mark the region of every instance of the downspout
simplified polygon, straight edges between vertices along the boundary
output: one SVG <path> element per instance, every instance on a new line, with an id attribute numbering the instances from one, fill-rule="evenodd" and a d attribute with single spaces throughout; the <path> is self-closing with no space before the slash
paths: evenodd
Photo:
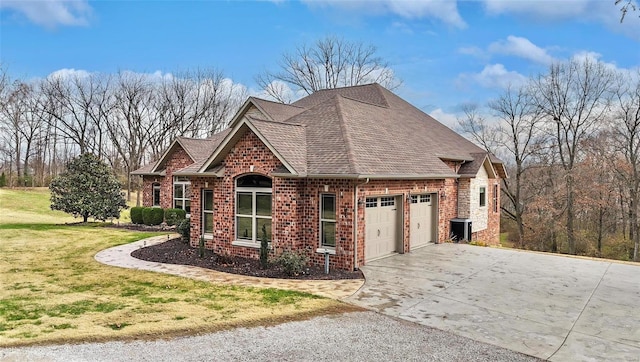
<path id="1" fill-rule="evenodd" d="M 358 184 L 358 183 L 355 184 L 354 201 L 354 229 L 353 233 L 354 243 L 354 270 L 359 270 L 358 261 L 358 221 L 359 217 L 358 210 L 358 187 L 365 184 L 369 183 L 369 178 L 366 178 L 366 181 L 363 183 Z"/>

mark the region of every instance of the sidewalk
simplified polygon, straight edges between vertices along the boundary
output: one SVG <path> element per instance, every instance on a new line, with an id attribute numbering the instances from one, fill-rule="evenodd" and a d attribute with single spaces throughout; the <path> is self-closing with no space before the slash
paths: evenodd
<path id="1" fill-rule="evenodd" d="M 98 262 L 108 265 L 126 268 L 151 271 L 174 275 L 208 282 L 255 287 L 264 288 L 276 288 L 306 292 L 333 299 L 342 300 L 354 294 L 364 284 L 364 280 L 304 280 L 261 278 L 226 273 L 192 266 L 168 264 L 146 261 L 134 258 L 129 254 L 142 247 L 154 245 L 167 241 L 169 237 L 178 237 L 177 233 L 170 236 L 157 236 L 114 247 L 101 251 L 94 256 Z"/>

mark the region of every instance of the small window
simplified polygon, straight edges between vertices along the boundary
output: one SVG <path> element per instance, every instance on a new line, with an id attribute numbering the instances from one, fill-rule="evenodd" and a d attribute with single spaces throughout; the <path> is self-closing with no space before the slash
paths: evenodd
<path id="1" fill-rule="evenodd" d="M 418 203 L 418 196 L 416 195 L 411 195 L 410 200 L 411 203 L 414 204 Z"/>
<path id="2" fill-rule="evenodd" d="M 393 197 L 382 197 L 381 200 L 381 206 L 394 206 L 395 204 L 395 198 Z"/>
<path id="3" fill-rule="evenodd" d="M 213 190 L 203 190 L 203 195 L 202 199 L 203 207 L 203 234 L 213 234 Z"/>
<path id="4" fill-rule="evenodd" d="M 493 196 L 494 212 L 498 213 L 497 212 L 499 211 L 498 198 L 498 194 L 499 190 L 498 188 L 498 184 L 494 184 L 493 192 Z"/>
<path id="5" fill-rule="evenodd" d="M 377 207 L 377 198 L 366 198 L 366 202 L 365 207 L 368 208 Z"/>
<path id="6" fill-rule="evenodd" d="M 431 195 L 427 194 L 428 195 L 420 195 L 420 203 L 430 203 L 431 201 Z"/>
<path id="7" fill-rule="evenodd" d="M 479 196 L 479 206 L 481 207 L 485 207 L 486 205 L 486 187 L 482 186 L 484 187 L 480 187 Z"/>
<path id="8" fill-rule="evenodd" d="M 152 205 L 155 206 L 160 206 L 160 190 L 161 192 L 160 184 L 158 183 L 154 183 L 152 189 Z"/>
<path id="9" fill-rule="evenodd" d="M 321 247 L 336 247 L 336 196 L 332 194 L 321 194 L 320 221 L 320 225 Z"/>

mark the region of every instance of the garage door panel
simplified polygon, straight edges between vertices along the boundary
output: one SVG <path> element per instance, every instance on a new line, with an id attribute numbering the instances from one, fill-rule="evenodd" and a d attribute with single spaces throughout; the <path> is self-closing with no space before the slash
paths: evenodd
<path id="1" fill-rule="evenodd" d="M 394 197 L 378 197 L 374 198 L 367 198 L 365 213 L 365 260 L 375 258 L 396 252 L 397 238 L 398 209 L 397 202 Z"/>
<path id="2" fill-rule="evenodd" d="M 436 206 L 434 200 L 436 195 L 432 194 L 427 194 L 425 195 L 412 195 L 410 200 L 410 246 L 412 249 L 418 247 L 423 246 L 435 240 L 435 227 Z"/>

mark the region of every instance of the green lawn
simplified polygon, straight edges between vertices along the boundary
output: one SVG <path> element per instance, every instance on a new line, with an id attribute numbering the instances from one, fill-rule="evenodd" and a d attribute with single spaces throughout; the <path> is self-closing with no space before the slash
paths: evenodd
<path id="1" fill-rule="evenodd" d="M 93 257 L 99 251 L 115 245 L 130 242 L 154 235 L 96 226 L 63 225 L 79 221 L 63 213 L 50 211 L 47 190 L 16 190 L 0 189 L 0 301 L 0 346 L 154 337 L 162 337 L 218 330 L 240 326 L 268 324 L 342 310 L 347 307 L 338 302 L 298 292 L 219 285 L 155 273 L 105 266 L 95 261 Z"/>

